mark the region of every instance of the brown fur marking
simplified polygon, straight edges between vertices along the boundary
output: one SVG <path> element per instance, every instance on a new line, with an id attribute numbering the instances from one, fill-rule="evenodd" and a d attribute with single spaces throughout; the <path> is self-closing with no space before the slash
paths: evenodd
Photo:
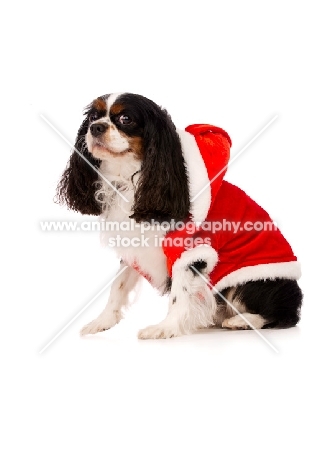
<path id="1" fill-rule="evenodd" d="M 107 107 L 106 103 L 103 99 L 99 98 L 97 98 L 97 99 L 93 101 L 92 107 L 93 107 L 98 111 L 107 111 Z"/>
<path id="2" fill-rule="evenodd" d="M 119 103 L 116 103 L 112 105 L 110 109 L 110 113 L 113 115 L 116 115 L 124 111 L 124 107 L 123 105 Z"/>
<path id="3" fill-rule="evenodd" d="M 143 142 L 141 137 L 137 136 L 131 137 L 127 136 L 130 146 L 130 147 L 136 155 L 139 160 L 143 158 Z"/>

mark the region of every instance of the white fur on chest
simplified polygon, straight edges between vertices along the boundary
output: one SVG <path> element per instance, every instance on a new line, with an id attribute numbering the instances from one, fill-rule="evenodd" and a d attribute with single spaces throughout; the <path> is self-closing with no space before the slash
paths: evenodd
<path id="1" fill-rule="evenodd" d="M 118 257 L 130 266 L 134 266 L 140 270 L 145 276 L 151 278 L 152 285 L 160 290 L 164 289 L 167 277 L 166 257 L 161 246 L 161 241 L 167 232 L 159 226 L 152 227 L 149 223 L 148 229 L 144 230 L 144 223 L 137 223 L 129 217 L 133 213 L 132 208 L 134 197 L 134 188 L 139 176 L 136 172 L 140 170 L 140 162 L 129 156 L 125 162 L 124 158 L 115 158 L 112 160 L 103 161 L 100 168 L 107 179 L 117 187 L 120 192 L 128 201 L 126 201 L 110 187 L 104 181 L 97 193 L 98 200 L 102 192 L 102 199 L 106 201 L 107 205 L 101 217 L 103 229 L 101 233 L 101 241 L 104 245 L 114 249 Z"/>

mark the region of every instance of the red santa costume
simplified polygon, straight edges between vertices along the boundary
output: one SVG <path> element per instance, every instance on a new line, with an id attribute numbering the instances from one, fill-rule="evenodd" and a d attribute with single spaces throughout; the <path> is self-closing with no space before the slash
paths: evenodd
<path id="1" fill-rule="evenodd" d="M 175 230 L 168 233 L 164 239 L 163 249 L 167 259 L 167 268 L 171 276 L 177 270 L 197 261 L 205 261 L 210 282 L 217 290 L 254 280 L 279 278 L 296 279 L 300 278 L 300 265 L 290 246 L 279 230 L 275 227 L 269 215 L 241 189 L 223 180 L 230 153 L 231 139 L 225 131 L 217 127 L 201 124 L 188 126 L 185 131 L 179 132 L 189 179 L 191 201 L 190 219 L 197 224 L 196 230 L 189 235 L 189 229 Z M 196 195 L 205 187 L 200 196 Z"/>

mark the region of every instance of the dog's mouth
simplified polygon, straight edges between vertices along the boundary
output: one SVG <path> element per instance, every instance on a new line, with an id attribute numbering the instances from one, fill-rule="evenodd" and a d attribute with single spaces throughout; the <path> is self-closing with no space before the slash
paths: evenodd
<path id="1" fill-rule="evenodd" d="M 102 156 L 109 156 L 116 157 L 124 155 L 129 153 L 132 149 L 128 148 L 124 150 L 118 151 L 117 149 L 113 148 L 105 142 L 103 142 L 97 139 L 94 139 L 92 143 L 91 153 L 95 156 L 99 157 Z"/>

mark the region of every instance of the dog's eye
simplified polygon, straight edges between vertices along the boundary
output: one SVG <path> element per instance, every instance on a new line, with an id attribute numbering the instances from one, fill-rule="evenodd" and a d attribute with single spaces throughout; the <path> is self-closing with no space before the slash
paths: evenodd
<path id="1" fill-rule="evenodd" d="M 118 122 L 122 125 L 128 125 L 132 123 L 132 119 L 127 115 L 126 114 L 122 114 L 122 115 L 118 117 Z"/>
<path id="2" fill-rule="evenodd" d="M 89 121 L 91 122 L 96 120 L 100 117 L 99 116 L 98 112 L 92 112 L 89 116 Z"/>

